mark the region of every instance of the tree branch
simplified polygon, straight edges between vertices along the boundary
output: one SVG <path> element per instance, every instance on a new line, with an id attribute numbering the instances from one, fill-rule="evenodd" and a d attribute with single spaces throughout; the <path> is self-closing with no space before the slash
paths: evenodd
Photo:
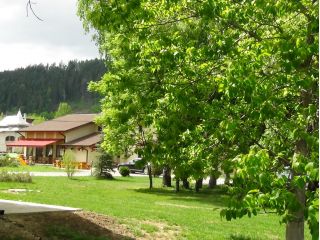
<path id="1" fill-rule="evenodd" d="M 30 9 L 32 13 L 38 20 L 42 21 L 44 20 L 40 18 L 34 11 L 32 7 L 32 4 L 37 4 L 33 2 L 30 1 L 32 0 L 28 0 L 26 6 L 27 17 L 28 17 L 29 9 Z"/>

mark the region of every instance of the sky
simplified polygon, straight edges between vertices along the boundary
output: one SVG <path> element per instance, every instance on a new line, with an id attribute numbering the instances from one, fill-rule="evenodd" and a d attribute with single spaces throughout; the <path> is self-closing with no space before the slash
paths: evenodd
<path id="1" fill-rule="evenodd" d="M 92 33 L 86 35 L 79 18 L 76 14 L 77 9 L 76 4 L 77 0 L 33 0 L 33 11 L 44 21 L 40 21 L 29 11 L 28 17 L 26 8 L 27 0 L 0 0 L 0 71 L 11 70 L 36 64 L 66 63 L 70 60 L 81 60 L 99 58 L 98 48 L 92 40 Z"/>

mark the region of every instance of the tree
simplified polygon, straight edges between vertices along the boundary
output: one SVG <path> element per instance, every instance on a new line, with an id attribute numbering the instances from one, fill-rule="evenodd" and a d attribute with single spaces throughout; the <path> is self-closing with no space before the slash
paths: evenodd
<path id="1" fill-rule="evenodd" d="M 73 176 L 76 171 L 76 163 L 74 154 L 72 150 L 68 149 L 64 152 L 62 163 L 64 168 L 67 174 L 68 178 L 72 178 Z"/>
<path id="2" fill-rule="evenodd" d="M 70 105 L 69 104 L 65 102 L 61 102 L 59 105 L 57 110 L 54 115 L 55 117 L 55 118 L 66 115 L 70 113 L 71 113 L 72 109 Z"/>
<path id="3" fill-rule="evenodd" d="M 11 71 L 0 72 L 0 112 L 13 112 L 20 108 L 25 112 L 40 114 L 46 118 L 51 117 L 49 113 L 56 111 L 60 102 L 65 102 L 72 103 L 77 107 L 83 109 L 89 109 L 98 103 L 97 94 L 89 93 L 87 87 L 89 81 L 97 81 L 107 71 L 102 60 L 94 59 L 83 61 L 71 61 L 67 64 L 63 64 L 55 65 L 56 64 L 46 65 L 41 64 L 29 66 L 25 68 L 21 68 Z"/>
<path id="4" fill-rule="evenodd" d="M 98 83 L 92 84 L 90 88 L 104 95 L 101 120 L 106 130 L 104 147 L 116 150 L 124 149 L 138 144 L 141 139 L 136 130 L 139 126 L 150 131 L 142 151 L 156 161 L 160 161 L 172 168 L 176 176 L 200 179 L 220 165 L 229 175 L 234 170 L 233 186 L 229 189 L 237 201 L 231 201 L 230 206 L 220 213 L 228 219 L 254 215 L 264 209 L 273 209 L 282 216 L 287 228 L 286 239 L 303 239 L 304 221 L 308 222 L 312 236 L 318 239 L 318 187 L 312 183 L 318 182 L 318 33 L 318 1 L 203 1 L 108 1 L 79 0 L 79 14 L 86 28 L 93 28 L 97 30 L 96 38 L 102 52 L 109 56 L 110 72 Z"/>
<path id="5" fill-rule="evenodd" d="M 105 152 L 100 149 L 99 152 L 100 152 L 100 156 L 94 161 L 93 166 L 95 170 L 94 175 L 97 177 L 103 177 L 109 179 L 113 179 L 111 172 L 114 172 L 113 167 L 113 160 L 111 155 Z"/>

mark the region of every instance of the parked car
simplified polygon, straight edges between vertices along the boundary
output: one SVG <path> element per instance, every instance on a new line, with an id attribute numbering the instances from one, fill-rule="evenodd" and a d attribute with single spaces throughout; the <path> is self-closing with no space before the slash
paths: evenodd
<path id="1" fill-rule="evenodd" d="M 128 167 L 131 173 L 146 173 L 147 169 L 145 165 L 141 162 L 143 160 L 140 158 L 135 158 L 135 159 L 128 161 L 130 162 L 122 163 L 118 164 L 117 169 L 119 170 L 120 167 Z"/>

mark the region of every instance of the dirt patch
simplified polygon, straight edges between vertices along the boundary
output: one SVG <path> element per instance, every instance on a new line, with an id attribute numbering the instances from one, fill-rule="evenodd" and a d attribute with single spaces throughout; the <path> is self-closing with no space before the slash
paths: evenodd
<path id="1" fill-rule="evenodd" d="M 53 239 L 57 240 L 64 239 L 88 239 L 92 240 L 99 239 L 99 240 L 106 239 L 134 239 L 134 235 L 127 230 L 126 227 L 119 224 L 114 219 L 98 214 L 86 212 L 49 212 L 45 213 L 35 213 L 6 215 L 0 218 L 0 239 L 42 240 Z"/>
<path id="2" fill-rule="evenodd" d="M 7 240 L 19 239 L 20 240 L 60 240 L 71 239 L 84 240 L 123 239 L 176 239 L 181 229 L 177 226 L 170 226 L 165 223 L 159 222 L 132 220 L 134 219 L 117 221 L 119 220 L 104 215 L 91 212 L 81 211 L 76 212 L 57 212 L 37 213 L 19 214 L 5 215 L 0 218 L 0 239 Z"/>
<path id="3" fill-rule="evenodd" d="M 156 239 L 158 240 L 177 239 L 181 232 L 181 228 L 179 226 L 175 225 L 170 225 L 164 222 L 159 222 L 147 220 L 143 221 L 135 219 L 124 219 L 126 220 L 122 220 L 122 222 L 130 231 L 134 233 L 135 237 L 140 240 L 145 239 L 152 240 Z"/>

